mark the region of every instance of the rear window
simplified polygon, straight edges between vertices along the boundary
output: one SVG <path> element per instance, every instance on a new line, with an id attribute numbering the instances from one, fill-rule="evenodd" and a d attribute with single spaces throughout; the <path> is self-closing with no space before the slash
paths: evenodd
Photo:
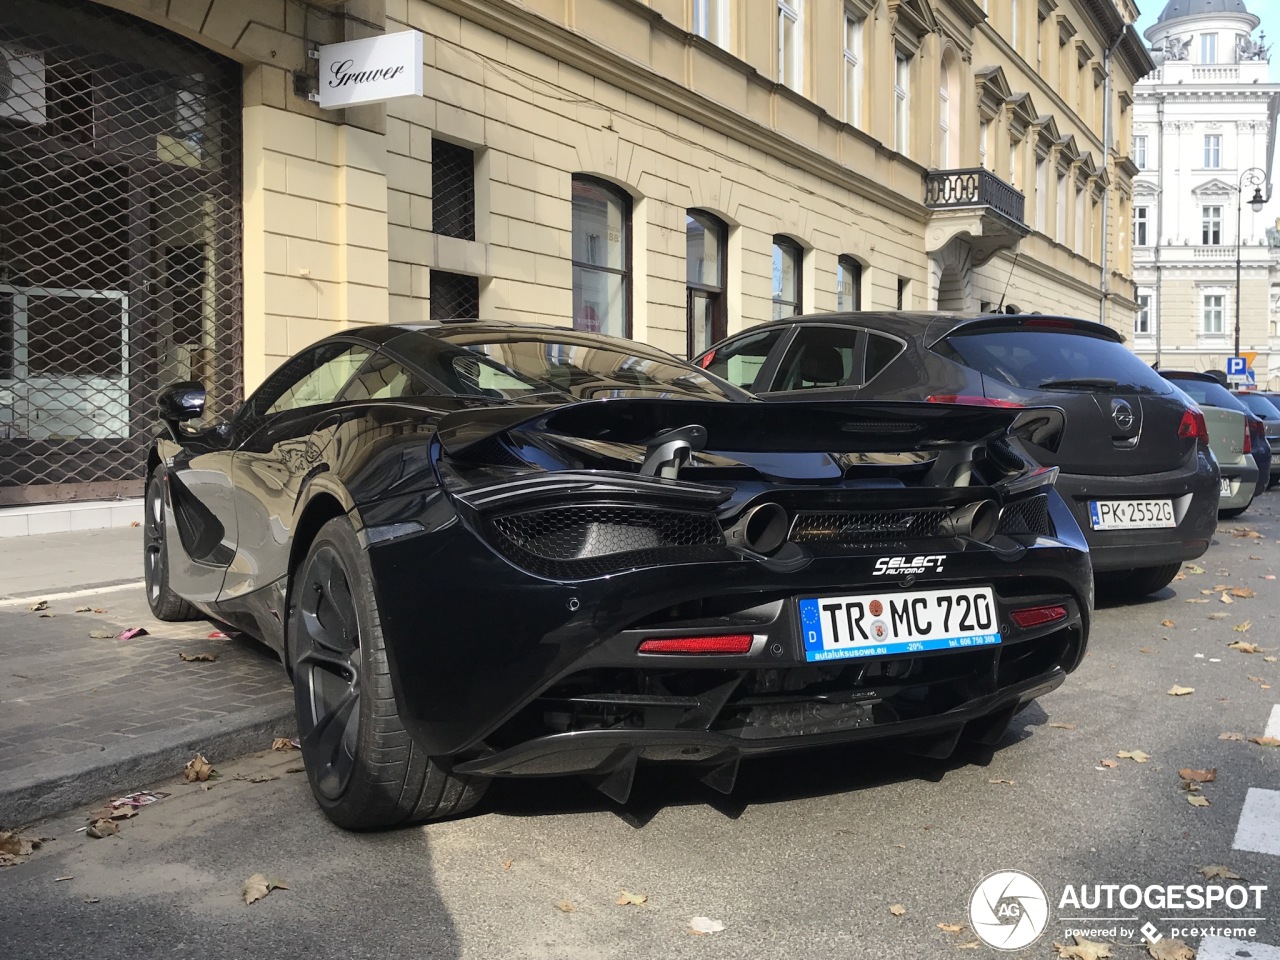
<path id="1" fill-rule="evenodd" d="M 1243 393 L 1234 395 L 1254 413 L 1266 419 L 1280 419 L 1280 410 L 1266 397 L 1256 394 Z"/>
<path id="2" fill-rule="evenodd" d="M 1234 410 L 1244 411 L 1245 407 L 1240 401 L 1221 385 L 1215 382 L 1176 378 L 1171 378 L 1175 384 L 1198 404 Z"/>
<path id="3" fill-rule="evenodd" d="M 1040 330 L 1017 329 L 955 334 L 944 341 L 960 362 L 997 381 L 1025 390 L 1086 390 L 1112 386 L 1097 381 L 1114 381 L 1114 388 L 1128 392 L 1167 394 L 1172 392 L 1165 380 L 1120 343 L 1080 333 Z"/>

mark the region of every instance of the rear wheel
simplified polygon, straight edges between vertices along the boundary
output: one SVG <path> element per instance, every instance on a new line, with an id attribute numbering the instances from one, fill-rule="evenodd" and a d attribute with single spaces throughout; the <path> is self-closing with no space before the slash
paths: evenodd
<path id="1" fill-rule="evenodd" d="M 169 586 L 168 569 L 167 533 L 165 513 L 164 483 L 158 473 L 151 476 L 146 487 L 144 529 L 144 579 L 148 603 L 152 613 L 158 620 L 170 622 L 194 620 L 200 617 L 200 613 L 188 602 L 172 591 Z"/>
<path id="2" fill-rule="evenodd" d="M 392 827 L 463 812 L 477 802 L 487 781 L 455 776 L 438 760 L 427 756 L 406 731 L 398 715 L 367 557 L 346 517 L 338 517 L 322 526 L 292 582 L 288 634 L 293 666 L 297 720 L 304 763 L 314 795 L 321 809 L 335 824 L 352 830 Z"/>
<path id="3" fill-rule="evenodd" d="M 1247 505 L 1240 507 L 1219 510 L 1219 517 L 1229 519 L 1237 517 L 1244 513 L 1248 509 L 1249 503 Z"/>
<path id="4" fill-rule="evenodd" d="M 1177 574 L 1182 564 L 1178 562 L 1160 566 L 1140 568 L 1134 570 L 1100 573 L 1095 576 L 1096 585 L 1100 592 L 1112 597 L 1132 596 L 1137 597 L 1145 596 L 1161 590 L 1171 582 Z"/>

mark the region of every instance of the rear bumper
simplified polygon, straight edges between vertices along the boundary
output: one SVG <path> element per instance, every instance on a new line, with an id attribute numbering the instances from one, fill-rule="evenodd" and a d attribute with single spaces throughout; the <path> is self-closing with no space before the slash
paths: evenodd
<path id="1" fill-rule="evenodd" d="M 1219 510 L 1244 508 L 1250 504 L 1255 494 L 1260 473 L 1257 463 L 1251 455 L 1246 455 L 1242 460 L 1236 463 L 1220 465 L 1222 479 L 1227 480 L 1230 486 L 1231 494 L 1220 496 Z"/>
<path id="2" fill-rule="evenodd" d="M 1069 506 L 1089 545 L 1095 573 L 1158 566 L 1197 558 L 1207 550 L 1216 527 L 1219 504 L 1219 466 L 1200 450 L 1189 466 L 1164 473 L 1114 477 L 1061 473 L 1055 487 Z M 1101 531 L 1092 529 L 1089 502 L 1095 500 L 1131 500 L 1170 499 L 1174 506 L 1175 527 Z"/>

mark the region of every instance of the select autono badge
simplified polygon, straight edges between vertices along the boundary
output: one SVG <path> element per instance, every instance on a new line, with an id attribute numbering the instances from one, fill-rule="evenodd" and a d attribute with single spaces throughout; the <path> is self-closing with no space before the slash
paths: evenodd
<path id="1" fill-rule="evenodd" d="M 1044 888 L 1032 877 L 1017 870 L 1005 870 L 990 874 L 977 884 L 970 899 L 969 916 L 971 927 L 982 941 L 992 947 L 1002 950 L 1018 950 L 1034 942 L 1044 933 L 1048 920 L 1048 901 Z"/>

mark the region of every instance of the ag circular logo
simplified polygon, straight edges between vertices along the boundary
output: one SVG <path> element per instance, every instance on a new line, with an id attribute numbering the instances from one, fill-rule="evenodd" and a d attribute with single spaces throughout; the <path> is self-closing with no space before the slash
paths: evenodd
<path id="1" fill-rule="evenodd" d="M 974 889 L 969 906 L 969 918 L 972 929 L 985 944 L 1000 950 L 1018 950 L 1032 943 L 1042 935 L 1048 923 L 1048 901 L 1044 888 L 1032 877 L 1019 871 L 1006 870 L 989 874 Z"/>

